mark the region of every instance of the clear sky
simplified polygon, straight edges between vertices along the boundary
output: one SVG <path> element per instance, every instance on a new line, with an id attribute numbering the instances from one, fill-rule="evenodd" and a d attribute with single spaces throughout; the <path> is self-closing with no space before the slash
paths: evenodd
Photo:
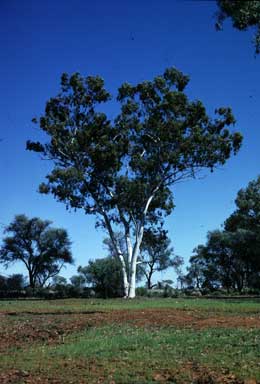
<path id="1" fill-rule="evenodd" d="M 194 180 L 177 185 L 173 190 L 176 207 L 166 223 L 176 254 L 183 256 L 187 262 L 195 246 L 205 241 L 207 231 L 218 228 L 235 208 L 234 201 L 238 190 L 259 174 L 260 158 L 259 154 L 260 140 L 260 86 L 260 57 L 255 59 L 251 33 L 234 31 L 229 22 L 225 23 L 223 32 L 216 32 L 214 25 L 215 1 L 153 0 L 97 0 L 93 1 L 79 0 L 0 0 L 0 73 L 1 77 L 0 126 L 0 167 L 1 177 L 0 200 L 0 222 L 2 226 L 8 224 L 16 214 L 24 213 L 30 217 L 36 216 L 52 220 L 54 226 L 67 228 L 73 244 L 72 248 L 76 264 L 63 271 L 62 275 L 69 277 L 75 273 L 78 265 L 86 265 L 89 259 L 107 255 L 102 245 L 104 233 L 95 229 L 94 218 L 85 216 L 82 212 L 68 212 L 62 203 L 58 203 L 50 196 L 39 195 L 37 189 L 51 165 L 33 153 L 24 151 L 26 139 L 41 140 L 41 133 L 31 122 L 32 117 L 41 115 L 49 97 L 55 96 L 59 89 L 59 79 L 62 72 L 72 73 L 78 71 L 85 75 L 101 75 L 105 80 L 107 89 L 115 94 L 118 86 L 125 81 L 133 83 L 152 78 L 163 72 L 166 67 L 174 66 L 190 76 L 191 80 L 188 89 L 189 96 L 194 99 L 201 99 L 207 107 L 209 113 L 213 114 L 216 107 L 231 106 L 237 121 L 235 129 L 241 131 L 244 136 L 243 147 L 237 156 L 230 159 L 224 167 L 200 180 Z M 24 270 L 17 265 L 7 271 L 0 265 L 0 274 L 18 273 Z M 112 117 L 115 110 L 108 110 Z"/>

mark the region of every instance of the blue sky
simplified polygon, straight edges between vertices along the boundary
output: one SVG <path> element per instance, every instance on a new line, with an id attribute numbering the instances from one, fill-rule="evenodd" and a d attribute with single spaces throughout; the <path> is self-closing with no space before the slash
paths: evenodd
<path id="1" fill-rule="evenodd" d="M 227 21 L 222 32 L 216 32 L 214 26 L 215 1 L 151 0 L 136 1 L 100 0 L 93 1 L 77 0 L 0 0 L 0 69 L 1 79 L 0 170 L 2 178 L 0 193 L 0 224 L 6 225 L 19 213 L 52 220 L 54 226 L 67 228 L 73 243 L 72 248 L 76 263 L 62 272 L 66 278 L 75 273 L 78 265 L 86 265 L 88 260 L 107 255 L 102 245 L 104 233 L 95 229 L 94 218 L 85 216 L 82 212 L 68 212 L 63 204 L 57 202 L 50 196 L 43 196 L 37 193 L 37 189 L 51 165 L 33 153 L 24 151 L 26 139 L 41 140 L 42 134 L 31 122 L 32 117 L 41 115 L 49 97 L 55 96 L 59 89 L 59 79 L 62 72 L 72 73 L 78 71 L 85 75 L 101 75 L 105 80 L 107 89 L 114 94 L 121 83 L 127 81 L 133 83 L 152 78 L 163 72 L 166 67 L 174 66 L 190 76 L 191 80 L 187 90 L 191 99 L 201 99 L 207 107 L 209 113 L 213 114 L 216 107 L 231 106 L 237 121 L 235 129 L 241 131 L 244 136 L 243 147 L 237 156 L 230 159 L 224 167 L 212 174 L 205 173 L 205 178 L 176 185 L 173 189 L 176 207 L 166 223 L 176 254 L 183 256 L 187 262 L 194 247 L 205 240 L 207 231 L 218 228 L 235 208 L 234 201 L 238 190 L 259 174 L 260 114 L 259 102 L 260 96 L 260 58 L 255 58 L 251 32 L 237 32 Z M 6 270 L 0 265 L 0 275 L 24 271 L 20 264 Z M 107 111 L 112 116 L 116 111 L 113 107 Z"/>

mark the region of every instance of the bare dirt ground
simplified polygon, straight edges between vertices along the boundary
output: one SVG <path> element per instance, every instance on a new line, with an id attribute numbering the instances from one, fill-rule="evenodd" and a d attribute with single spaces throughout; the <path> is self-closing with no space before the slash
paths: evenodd
<path id="1" fill-rule="evenodd" d="M 172 326 L 181 328 L 202 329 L 213 327 L 215 328 L 219 327 L 228 328 L 233 327 L 260 328 L 260 316 L 255 314 L 248 316 L 227 315 L 229 316 L 217 315 L 207 316 L 200 311 L 192 310 L 162 309 L 146 309 L 144 310 L 131 310 L 97 311 L 89 311 L 78 313 L 28 312 L 10 312 L 0 313 L 0 355 L 7 352 L 12 348 L 22 348 L 36 344 L 58 344 L 64 342 L 64 338 L 72 333 L 83 330 L 90 327 L 96 327 L 108 324 L 129 324 L 142 327 L 168 327 Z M 183 371 L 189 371 L 193 384 L 256 384 L 257 382 L 251 379 L 243 381 L 239 380 L 234 376 L 226 372 L 213 372 L 206 368 L 200 367 L 191 363 L 184 367 L 182 367 Z M 47 378 L 41 375 L 37 376 L 33 376 L 28 372 L 14 369 L 0 374 L 0 384 L 18 384 L 22 383 L 27 384 L 63 384 L 59 380 Z M 154 382 L 163 383 L 174 383 L 174 377 L 181 374 L 181 372 L 165 370 L 163 371 L 154 372 L 153 377 Z M 105 383 L 116 384 L 112 379 L 111 382 L 100 379 L 97 384 Z M 85 381 L 78 381 L 79 384 L 87 382 Z"/>
<path id="2" fill-rule="evenodd" d="M 129 324 L 142 327 L 167 327 L 171 326 L 195 329 L 215 328 L 219 327 L 228 328 L 244 327 L 245 328 L 260 328 L 260 315 L 242 316 L 230 316 L 216 315 L 207 317 L 200 311 L 191 310 L 163 309 L 147 309 L 143 310 L 116 310 L 107 312 L 95 311 L 89 311 L 78 313 L 68 313 L 38 312 L 0 313 L 0 353 L 11 347 L 20 347 L 37 342 L 44 342 L 50 344 L 59 342 L 63 342 L 64 337 L 74 332 L 83 330 L 89 327 L 95 327 L 108 324 Z"/>
<path id="3" fill-rule="evenodd" d="M 175 384 L 179 383 L 186 384 L 258 384 L 260 383 L 253 379 L 239 380 L 235 375 L 224 372 L 218 372 L 210 370 L 208 367 L 197 366 L 192 363 L 184 365 L 181 369 L 169 370 L 161 370 L 157 372 L 155 371 L 153 375 L 153 383 L 164 384 L 162 383 Z M 64 384 L 64 380 L 45 377 L 42 375 L 32 375 L 28 372 L 14 369 L 4 373 L 0 373 L 0 384 Z M 101 376 L 99 367 L 99 376 L 95 382 L 95 384 L 118 384 L 113 379 L 109 380 L 105 375 Z M 176 380 L 184 371 L 185 375 L 189 371 L 190 379 L 183 381 Z M 86 380 L 80 379 L 76 382 L 79 384 L 87 384 Z M 80 364 L 77 364 L 72 368 L 77 369 L 81 369 Z M 75 384 L 75 381 L 71 381 L 71 384 Z"/>

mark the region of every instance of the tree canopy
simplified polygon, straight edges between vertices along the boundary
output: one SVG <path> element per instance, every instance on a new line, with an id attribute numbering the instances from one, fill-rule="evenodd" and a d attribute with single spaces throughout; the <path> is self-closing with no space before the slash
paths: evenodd
<path id="1" fill-rule="evenodd" d="M 170 246 L 170 240 L 167 235 L 167 231 L 160 229 L 155 230 L 150 228 L 144 232 L 143 241 L 140 248 L 140 262 L 139 267 L 146 279 L 147 288 L 149 289 L 153 288 L 152 279 L 155 272 L 161 272 L 171 267 L 177 270 L 183 264 L 183 260 L 181 257 L 174 255 L 173 251 L 173 247 Z"/>
<path id="2" fill-rule="evenodd" d="M 233 214 L 225 221 L 225 228 L 228 230 L 233 231 L 239 228 L 254 231 L 260 235 L 260 175 L 256 179 L 251 181 L 246 188 L 239 190 L 235 201 L 237 208 Z"/>
<path id="3" fill-rule="evenodd" d="M 23 289 L 26 285 L 26 280 L 22 274 L 15 274 L 8 276 L 8 277 L 0 275 L 0 291 L 7 291 L 14 290 L 19 291 Z"/>
<path id="4" fill-rule="evenodd" d="M 5 233 L 10 234 L 3 239 L 3 243 L 0 249 L 0 263 L 4 264 L 6 267 L 19 261 L 22 262 L 28 271 L 30 287 L 42 286 L 52 277 L 58 274 L 62 267 L 67 263 L 72 263 L 73 260 L 70 248 L 71 243 L 66 230 L 57 228 L 50 227 L 51 222 L 46 220 L 42 220 L 36 217 L 30 219 L 24 215 L 17 215 L 14 219 L 5 229 Z"/>
<path id="5" fill-rule="evenodd" d="M 119 107 L 118 113 L 112 121 L 102 110 L 101 105 L 110 101 L 113 96 L 105 89 L 103 79 L 98 76 L 83 77 L 78 73 L 71 75 L 63 74 L 61 78 L 61 92 L 47 102 L 44 114 L 38 119 L 33 119 L 49 137 L 49 141 L 45 143 L 27 141 L 27 148 L 40 153 L 44 158 L 51 159 L 54 165 L 53 169 L 47 176 L 47 182 L 40 184 L 40 192 L 53 194 L 56 199 L 75 209 L 82 208 L 86 214 L 95 214 L 97 221 L 97 225 L 105 228 L 113 244 L 117 258 L 121 261 L 124 284 L 125 296 L 134 297 L 135 291 L 136 268 L 139 250 L 145 228 L 163 221 L 164 216 L 170 214 L 174 206 L 171 186 L 175 183 L 189 178 L 193 178 L 203 169 L 213 169 L 225 163 L 228 158 L 239 150 L 242 139 L 241 134 L 229 132 L 228 127 L 234 124 L 235 120 L 230 108 L 226 107 L 216 108 L 216 118 L 209 117 L 202 102 L 198 100 L 190 101 L 184 91 L 189 82 L 189 77 L 174 68 L 169 68 L 161 75 L 156 77 L 151 81 L 145 81 L 135 85 L 125 83 L 119 87 L 116 99 Z M 115 235 L 118 232 L 123 232 L 127 246 L 127 267 Z"/>
<path id="6" fill-rule="evenodd" d="M 103 258 L 94 260 L 90 260 L 87 266 L 78 268 L 78 278 L 86 283 L 91 285 L 97 295 L 104 298 L 113 297 L 118 297 L 123 296 L 124 293 L 121 267 L 119 262 L 117 259 L 110 257 Z"/>
<path id="7" fill-rule="evenodd" d="M 258 271 L 260 273 L 260 175 L 249 183 L 246 188 L 240 190 L 238 193 L 235 201 L 237 208 L 225 222 L 225 229 L 240 236 L 246 244 L 243 248 L 243 257 L 248 266 L 247 268 L 253 273 Z"/>
<path id="8" fill-rule="evenodd" d="M 220 288 L 226 289 L 227 291 L 234 290 L 241 292 L 247 284 L 246 268 L 247 266 L 243 258 L 246 245 L 249 240 L 244 232 L 236 232 L 234 233 L 226 231 L 215 230 L 208 233 L 208 238 L 205 246 L 201 245 L 194 249 L 194 254 L 190 260 L 191 265 L 188 269 L 188 280 L 195 282 L 196 288 L 203 289 L 208 289 L 212 290 Z"/>
<path id="9" fill-rule="evenodd" d="M 219 11 L 217 15 L 217 20 L 216 27 L 218 30 L 222 29 L 223 21 L 228 18 L 231 18 L 233 25 L 233 27 L 241 31 L 245 31 L 249 28 L 255 28 L 254 41 L 255 51 L 258 55 L 260 52 L 260 4 L 259 0 L 252 0 L 248 1 L 240 0 L 216 0 L 219 7 Z"/>
<path id="10" fill-rule="evenodd" d="M 206 245 L 199 245 L 194 251 L 195 254 L 190 258 L 190 267 L 188 268 L 187 281 L 199 288 L 207 288 L 212 289 L 220 287 L 224 288 L 228 290 L 233 289 L 240 292 L 245 288 L 260 288 L 260 176 L 257 179 L 250 182 L 246 188 L 239 191 L 236 200 L 237 209 L 229 217 L 225 222 L 224 230 L 217 230 L 209 232 Z"/>

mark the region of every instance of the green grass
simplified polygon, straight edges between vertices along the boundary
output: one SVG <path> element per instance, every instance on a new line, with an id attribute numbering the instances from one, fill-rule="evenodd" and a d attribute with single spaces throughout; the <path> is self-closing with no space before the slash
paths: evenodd
<path id="1" fill-rule="evenodd" d="M 100 299 L 76 299 L 54 300 L 0 300 L 0 312 L 32 312 L 36 311 L 59 312 L 70 312 L 101 311 L 127 309 L 132 309 L 136 310 L 140 309 L 157 308 L 170 308 L 216 312 L 233 313 L 239 314 L 248 313 L 260 313 L 260 299 L 237 299 L 233 300 L 193 298 L 170 298 L 160 299 L 138 298 L 133 300 L 115 299 L 104 300 Z"/>
<path id="2" fill-rule="evenodd" d="M 64 338 L 57 339 L 51 346 L 40 340 L 34 341 L 32 345 L 26 344 L 18 348 L 12 347 L 3 352 L 0 357 L 0 374 L 14 368 L 21 371 L 27 371 L 34 376 L 60 380 L 60 383 L 95 383 L 122 384 L 133 383 L 144 384 L 163 382 L 180 384 L 193 382 L 193 375 L 197 368 L 205 372 L 211 372 L 214 381 L 214 375 L 235 374 L 240 380 L 253 378 L 260 381 L 260 329 L 232 328 L 210 328 L 198 330 L 187 328 L 176 328 L 172 326 L 152 327 L 145 326 L 139 327 L 132 324 L 112 324 L 89 327 L 87 323 L 84 331 L 72 333 Z M 239 299 L 234 301 L 215 299 L 143 299 L 129 300 L 120 299 L 110 300 L 98 300 L 82 299 L 46 301 L 40 300 L 14 300 L 0 302 L 0 312 L 16 313 L 16 316 L 3 316 L 0 324 L 11 335 L 15 326 L 28 322 L 33 318 L 30 313 L 39 312 L 43 314 L 51 312 L 53 316 L 34 316 L 34 321 L 40 321 L 50 329 L 58 321 L 67 321 L 72 313 L 94 311 L 138 310 L 170 308 L 198 312 L 201 317 L 206 318 L 215 314 L 224 317 L 234 316 L 253 317 L 260 316 L 260 300 Z M 26 383 L 26 379 L 21 379 L 15 383 L 21 384 Z M 64 316 L 55 316 L 55 313 L 64 313 Z"/>
<path id="3" fill-rule="evenodd" d="M 58 372 L 63 376 L 61 367 L 67 364 L 74 367 L 81 361 L 80 369 L 76 375 L 74 370 L 66 373 L 67 379 L 78 381 L 78 375 L 87 377 L 91 381 L 96 379 L 96 371 L 91 373 L 90 367 L 93 362 L 100 372 L 120 378 L 120 383 L 136 382 L 152 382 L 154 372 L 163 372 L 167 370 L 178 370 L 179 367 L 191 362 L 206 367 L 211 370 L 230 372 L 241 378 L 254 378 L 260 381 L 260 330 L 228 329 L 210 329 L 197 331 L 185 329 L 165 328 L 155 330 L 125 326 L 106 326 L 99 328 L 94 328 L 68 338 L 64 344 L 53 346 L 43 346 L 29 349 L 24 356 L 23 351 L 18 351 L 11 356 L 3 358 L 0 363 L 2 369 L 15 366 L 19 369 L 41 371 L 48 375 L 51 371 Z"/>

